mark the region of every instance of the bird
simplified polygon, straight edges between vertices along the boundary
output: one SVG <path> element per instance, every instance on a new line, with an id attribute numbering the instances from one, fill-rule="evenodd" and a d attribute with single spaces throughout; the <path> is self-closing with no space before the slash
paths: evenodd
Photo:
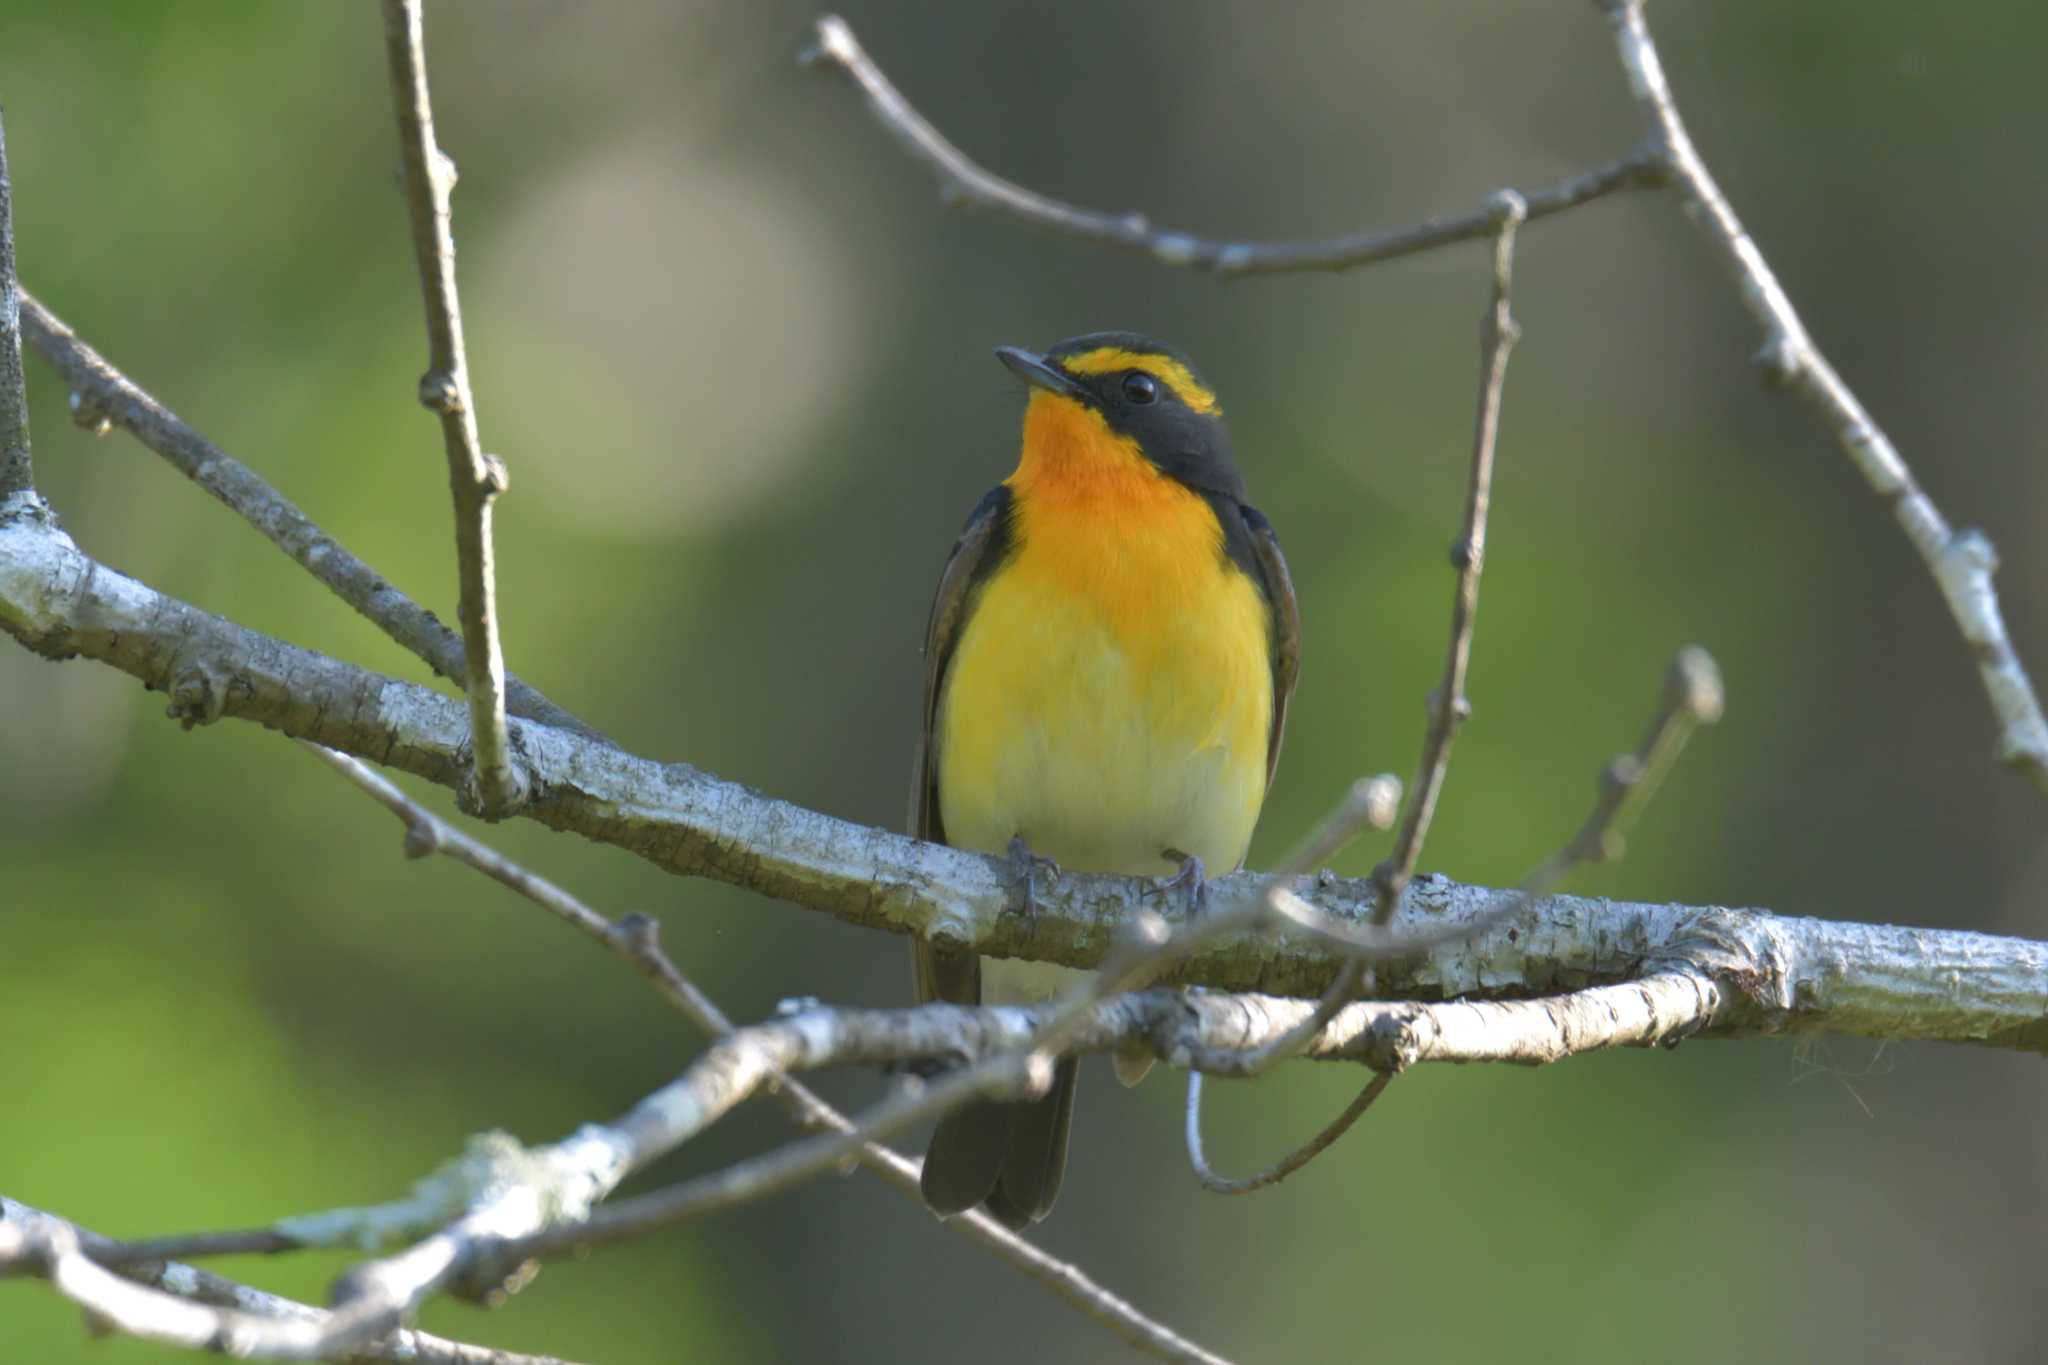
<path id="1" fill-rule="evenodd" d="M 922 721 L 911 812 L 918 838 L 1011 858 L 1028 911 L 1038 869 L 1158 876 L 1199 896 L 1206 870 L 1240 867 L 1277 764 L 1300 663 L 1301 624 L 1289 572 L 1270 522 L 1249 504 L 1218 398 L 1183 352 L 1136 332 L 1077 335 L 1042 352 L 999 346 L 994 354 L 1028 388 L 1016 469 L 977 503 L 947 558 L 927 621 Z M 978 1207 L 1015 1230 L 1050 1212 L 1065 1174 L 1078 1063 L 1059 1060 L 1048 1094 L 1030 1101 L 975 1100 L 940 1119 L 921 1167 L 926 1204 L 942 1217 Z M 916 1000 L 971 1005 L 1043 1002 L 1081 974 L 1057 966 L 992 958 L 912 939 Z M 1119 1078 L 1134 1085 L 1150 1061 L 1117 1057 Z"/>

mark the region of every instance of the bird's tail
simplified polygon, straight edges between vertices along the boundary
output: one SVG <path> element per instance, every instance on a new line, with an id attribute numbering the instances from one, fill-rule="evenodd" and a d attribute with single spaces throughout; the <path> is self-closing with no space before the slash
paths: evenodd
<path id="1" fill-rule="evenodd" d="M 1040 1099 L 1024 1102 L 977 1101 L 954 1111 L 940 1122 L 928 1146 L 920 1183 L 927 1204 L 941 1214 L 954 1214 L 979 1205 L 1011 1229 L 1020 1229 L 1045 1217 L 1056 1199 L 1064 1177 L 1079 1061 L 1070 1057 L 1058 1062 L 1050 1091 Z"/>

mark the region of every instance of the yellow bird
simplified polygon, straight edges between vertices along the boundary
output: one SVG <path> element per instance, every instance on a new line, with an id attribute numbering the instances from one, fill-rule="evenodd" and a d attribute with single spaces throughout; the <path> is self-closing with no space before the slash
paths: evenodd
<path id="1" fill-rule="evenodd" d="M 1042 355 L 1003 346 L 996 356 L 1029 386 L 1018 467 L 975 507 L 945 566 L 928 623 L 922 736 L 913 806 L 919 837 L 1017 859 L 1028 903 L 1035 861 L 1086 872 L 1175 876 L 1199 892 L 1203 870 L 1240 867 L 1280 752 L 1286 708 L 1298 674 L 1300 633 L 1293 587 L 1270 523 L 1247 503 L 1218 400 L 1181 353 L 1136 333 L 1103 332 L 1065 340 Z M 971 1103 L 940 1122 L 927 1151 L 921 1187 L 933 1210 L 947 1215 L 980 1205 L 1012 1228 L 1038 1221 L 1051 1209 L 1064 1174 L 1077 1062 L 1061 1061 L 1050 1094 L 1029 1103 Z M 912 944 L 917 999 L 975 1005 L 1049 1000 L 1072 975 L 1064 969 Z"/>

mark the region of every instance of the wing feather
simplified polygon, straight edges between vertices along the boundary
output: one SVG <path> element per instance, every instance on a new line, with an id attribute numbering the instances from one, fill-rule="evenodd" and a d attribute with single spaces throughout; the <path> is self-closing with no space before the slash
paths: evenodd
<path id="1" fill-rule="evenodd" d="M 1271 612 L 1273 710 L 1269 730 L 1268 787 L 1276 771 L 1283 740 L 1287 708 L 1299 677 L 1301 656 L 1301 627 L 1295 590 L 1273 527 L 1257 509 L 1240 503 L 1239 510 L 1249 539 L 1250 557 Z"/>
<path id="2" fill-rule="evenodd" d="M 921 839 L 946 842 L 938 799 L 935 728 L 945 671 L 980 582 L 1011 552 L 1011 498 L 1008 488 L 1000 485 L 985 495 L 970 515 L 947 560 L 932 605 L 927 627 L 922 715 L 910 809 L 912 831 Z M 919 1004 L 935 1000 L 971 1005 L 980 1003 L 979 958 L 973 952 L 945 953 L 912 939 L 914 981 Z"/>

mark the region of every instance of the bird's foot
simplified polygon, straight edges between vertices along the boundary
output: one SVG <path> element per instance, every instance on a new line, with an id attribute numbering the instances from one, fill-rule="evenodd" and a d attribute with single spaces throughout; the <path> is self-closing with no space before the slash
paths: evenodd
<path id="1" fill-rule="evenodd" d="M 1179 860 L 1180 866 L 1174 874 L 1154 880 L 1156 886 L 1162 895 L 1185 888 L 1184 908 L 1186 920 L 1191 922 L 1203 914 L 1207 907 L 1208 888 L 1203 861 L 1198 855 L 1186 854 L 1171 848 L 1162 851 L 1166 858 Z"/>
<path id="2" fill-rule="evenodd" d="M 1035 913 L 1039 875 L 1046 874 L 1055 885 L 1063 874 L 1059 863 L 1053 859 L 1033 852 L 1020 834 L 1011 839 L 1006 854 L 1014 878 L 1019 886 L 1021 894 L 1020 913 L 1028 917 Z"/>

